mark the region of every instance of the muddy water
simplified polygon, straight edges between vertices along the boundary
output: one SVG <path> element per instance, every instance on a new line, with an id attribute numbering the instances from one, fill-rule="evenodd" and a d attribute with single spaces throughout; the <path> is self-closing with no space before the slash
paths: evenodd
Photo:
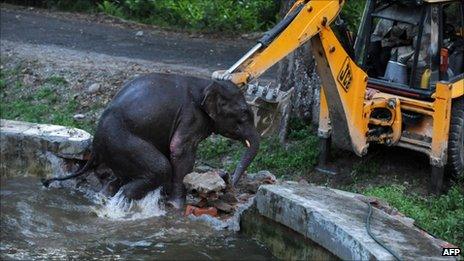
<path id="1" fill-rule="evenodd" d="M 117 198 L 102 203 L 100 199 L 89 193 L 67 189 L 43 189 L 38 179 L 28 178 L 2 178 L 0 190 L 1 200 L 1 237 L 0 256 L 1 260 L 17 259 L 24 260 L 49 258 L 64 259 L 141 259 L 182 259 L 186 260 L 209 259 L 257 260 L 274 259 L 266 249 L 253 240 L 236 233 L 215 230 L 206 225 L 183 218 L 179 212 L 166 212 L 161 204 L 156 205 L 160 195 L 155 192 L 143 202 L 134 205 Z"/>

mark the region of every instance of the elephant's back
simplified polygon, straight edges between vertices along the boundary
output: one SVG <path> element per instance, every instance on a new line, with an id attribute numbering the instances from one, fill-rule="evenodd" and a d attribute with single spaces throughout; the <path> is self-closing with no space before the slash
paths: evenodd
<path id="1" fill-rule="evenodd" d="M 186 100 L 190 99 L 190 88 L 200 88 L 209 81 L 192 77 L 181 76 L 169 74 L 149 74 L 134 79 L 123 86 L 123 87 L 113 99 L 102 116 L 101 121 L 105 121 L 105 118 L 117 119 L 121 127 L 145 139 L 153 142 L 158 147 L 169 147 L 169 140 L 176 122 L 180 110 L 187 104 L 192 104 Z"/>

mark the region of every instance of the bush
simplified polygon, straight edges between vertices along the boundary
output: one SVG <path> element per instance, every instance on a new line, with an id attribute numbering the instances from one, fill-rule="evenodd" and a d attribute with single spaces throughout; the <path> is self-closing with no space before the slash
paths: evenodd
<path id="1" fill-rule="evenodd" d="M 128 0 L 121 1 L 115 0 L 105 0 L 99 6 L 99 10 L 106 13 L 138 21 L 143 23 L 154 24 L 165 26 L 174 26 L 186 29 L 221 32 L 219 31 L 240 31 L 238 32 L 250 31 L 265 30 L 276 21 L 278 6 L 273 0 L 223 0 L 219 1 L 201 0 Z"/>
<path id="2" fill-rule="evenodd" d="M 345 5 L 342 11 L 342 15 L 343 19 L 347 22 L 349 29 L 354 32 L 357 32 L 358 27 L 359 27 L 366 2 L 366 0 L 359 0 L 355 1 L 348 1 Z"/>
<path id="3" fill-rule="evenodd" d="M 95 9 L 95 6 L 98 1 L 99 0 L 49 0 L 45 1 L 45 6 L 49 8 L 56 8 L 61 10 L 72 11 L 76 11 L 80 12 L 89 11 Z"/>
<path id="4" fill-rule="evenodd" d="M 93 11 L 97 10 L 106 14 L 145 23 L 177 28 L 214 32 L 239 32 L 262 31 L 266 30 L 276 23 L 279 18 L 280 1 L 274 0 L 26 0 L 22 1 L 12 0 L 0 0 L 0 1 L 10 3 L 60 9 L 70 11 Z M 366 0 L 348 1 L 342 13 L 348 23 L 351 30 L 356 30 L 360 20 Z"/>

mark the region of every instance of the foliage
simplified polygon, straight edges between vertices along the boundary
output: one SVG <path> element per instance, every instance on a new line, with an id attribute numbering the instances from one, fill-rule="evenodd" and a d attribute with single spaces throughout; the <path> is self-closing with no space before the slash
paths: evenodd
<path id="1" fill-rule="evenodd" d="M 77 101 L 58 92 L 69 83 L 64 78 L 59 76 L 52 76 L 44 80 L 43 85 L 37 88 L 32 88 L 32 86 L 25 86 L 19 78 L 19 69 L 14 70 L 2 70 L 0 76 L 1 95 L 0 112 L 0 118 L 19 120 L 41 123 L 48 123 L 75 127 L 84 129 L 88 131 L 92 131 L 94 127 L 87 121 L 75 121 L 72 116 L 77 113 L 79 105 Z"/>
<path id="2" fill-rule="evenodd" d="M 424 198 L 414 194 L 409 194 L 405 187 L 400 185 L 390 185 L 379 187 L 369 188 L 364 191 L 364 194 L 377 197 L 382 199 L 409 217 L 415 219 L 417 225 L 437 236 L 459 246 L 464 247 L 464 193 L 463 188 L 456 185 L 450 189 L 448 193 L 439 197 Z"/>
<path id="3" fill-rule="evenodd" d="M 98 5 L 98 9 L 103 12 L 109 15 L 119 17 L 123 17 L 124 15 L 122 8 L 111 2 L 107 0 L 106 0 L 99 4 Z"/>
<path id="4" fill-rule="evenodd" d="M 361 21 L 362 16 L 366 2 L 366 0 L 357 0 L 355 1 L 347 1 L 342 11 L 342 15 L 343 19 L 347 22 L 348 26 L 349 29 L 354 32 L 357 32 L 357 30 Z"/>
<path id="5" fill-rule="evenodd" d="M 238 32 L 265 31 L 275 24 L 279 18 L 280 1 L 274 0 L 41 0 L 37 1 L 26 1 L 21 4 L 32 4 L 43 7 L 54 8 L 69 11 L 77 11 L 81 12 L 86 11 L 98 11 L 103 12 L 109 15 L 137 21 L 143 23 L 154 24 L 167 27 L 176 27 L 184 29 L 214 32 Z M 350 29 L 355 31 L 360 21 L 366 0 L 360 0 L 358 1 L 347 1 L 342 13 L 343 17 L 348 23 Z M 11 0 L 1 0 L 7 2 L 16 3 L 18 1 Z"/>
<path id="6" fill-rule="evenodd" d="M 126 0 L 122 1 L 114 0 L 106 0 L 98 5 L 99 10 L 108 14 L 138 21 L 143 23 L 154 24 L 165 26 L 173 26 L 188 29 L 206 31 L 226 31 L 231 32 L 238 31 L 242 32 L 249 31 L 265 30 L 275 22 L 278 10 L 278 6 L 273 0 L 224 0 L 220 1 L 200 0 Z"/>
<path id="7" fill-rule="evenodd" d="M 93 10 L 97 1 L 98 0 L 47 0 L 46 2 L 45 0 L 45 5 L 49 8 L 56 8 L 61 10 L 72 11 L 76 11 L 81 12 Z"/>

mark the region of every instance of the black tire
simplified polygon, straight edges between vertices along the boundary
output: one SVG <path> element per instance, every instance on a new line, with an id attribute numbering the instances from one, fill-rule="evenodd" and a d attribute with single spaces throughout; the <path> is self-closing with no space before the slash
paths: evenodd
<path id="1" fill-rule="evenodd" d="M 448 162 L 452 175 L 456 177 L 464 176 L 464 97 L 463 97 L 453 100 L 452 106 L 451 117 L 451 122 L 449 135 L 448 152 Z"/>

